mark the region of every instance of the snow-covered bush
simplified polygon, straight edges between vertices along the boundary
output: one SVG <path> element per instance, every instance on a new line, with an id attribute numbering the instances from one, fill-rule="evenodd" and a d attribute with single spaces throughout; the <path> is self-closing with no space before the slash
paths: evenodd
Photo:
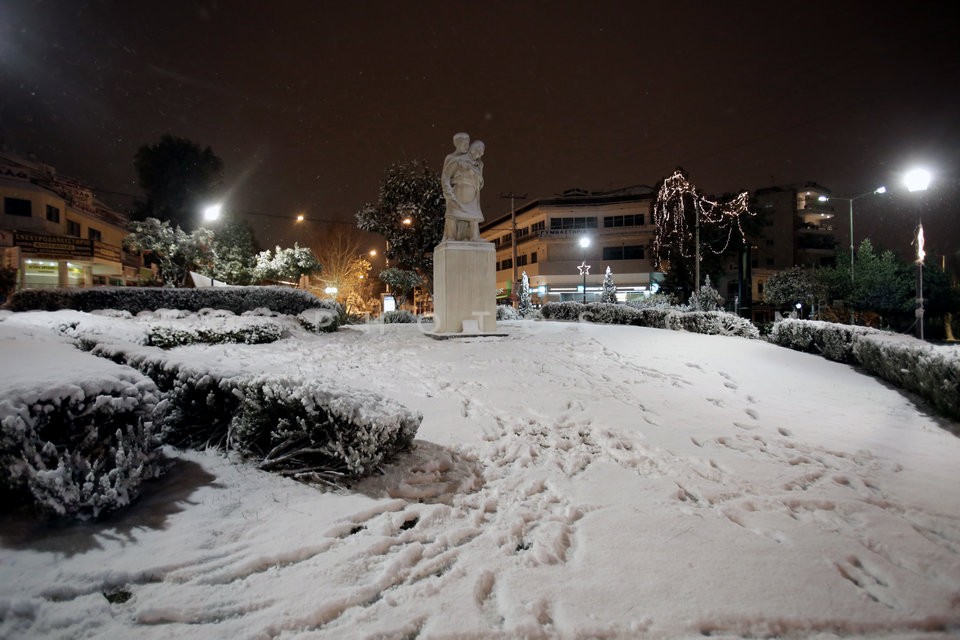
<path id="1" fill-rule="evenodd" d="M 865 327 L 823 322 L 792 319 L 785 319 L 774 324 L 769 339 L 773 343 L 799 351 L 818 353 L 833 361 L 848 363 L 856 362 L 853 349 L 856 337 L 880 332 L 878 330 Z"/>
<path id="2" fill-rule="evenodd" d="M 716 289 L 712 285 L 709 275 L 706 277 L 705 282 L 698 291 L 693 293 L 690 298 L 688 304 L 689 311 L 703 311 L 705 312 L 721 310 L 725 301 Z"/>
<path id="3" fill-rule="evenodd" d="M 223 380 L 220 387 L 231 387 L 231 394 L 240 400 L 238 410 L 228 426 L 228 446 L 244 455 L 258 460 L 260 468 L 296 476 L 322 471 L 321 476 L 331 473 L 350 477 L 364 475 L 376 470 L 385 458 L 410 447 L 423 416 L 408 410 L 399 404 L 368 392 L 331 390 L 326 383 L 315 380 L 304 381 L 286 377 L 260 376 L 251 378 Z"/>
<path id="4" fill-rule="evenodd" d="M 339 309 L 321 308 L 313 308 L 305 310 L 298 315 L 297 319 L 303 327 L 312 332 L 334 332 L 340 325 L 341 314 Z"/>
<path id="5" fill-rule="evenodd" d="M 496 305 L 496 321 L 508 321 L 521 319 L 520 313 L 510 305 Z"/>
<path id="6" fill-rule="evenodd" d="M 931 402 L 942 412 L 955 418 L 960 418 L 960 352 L 956 347 L 932 345 L 907 337 L 876 332 L 858 336 L 853 345 L 853 352 L 857 361 L 870 372 L 891 383 L 919 394 Z"/>
<path id="7" fill-rule="evenodd" d="M 637 308 L 631 305 L 619 304 L 594 303 L 582 304 L 573 302 L 563 302 L 544 305 L 542 312 L 544 319 L 567 320 L 578 320 L 614 324 L 627 324 L 637 326 L 687 331 L 715 335 L 733 335 L 752 339 L 759 337 L 759 330 L 748 320 L 723 311 L 697 312 L 674 308 Z"/>
<path id="8" fill-rule="evenodd" d="M 672 308 L 676 307 L 676 298 L 671 294 L 659 293 L 655 293 L 648 296 L 631 300 L 625 303 L 626 305 L 637 309 L 660 308 Z"/>
<path id="9" fill-rule="evenodd" d="M 522 273 L 520 285 L 518 292 L 518 304 L 517 311 L 521 317 L 526 317 L 533 309 L 532 305 L 529 278 L 525 270 Z"/>
<path id="10" fill-rule="evenodd" d="M 204 308 L 225 309 L 239 315 L 246 311 L 261 308 L 267 308 L 275 312 L 294 316 L 309 308 L 336 308 L 336 302 L 322 300 L 305 290 L 282 287 L 258 287 L 212 287 L 195 289 L 148 287 L 96 287 L 81 289 L 28 289 L 17 292 L 8 301 L 4 307 L 14 311 L 73 309 L 81 311 L 104 309 L 126 310 L 135 315 L 143 311 L 151 311 L 163 308 L 198 311 Z"/>
<path id="11" fill-rule="evenodd" d="M 668 329 L 685 331 L 709 335 L 720 335 L 737 336 L 752 339 L 759 338 L 759 330 L 748 320 L 737 315 L 721 311 L 692 311 L 690 312 L 675 312 L 666 314 L 665 325 Z"/>
<path id="12" fill-rule="evenodd" d="M 570 320 L 579 321 L 586 310 L 586 305 L 572 301 L 567 301 L 555 303 L 551 302 L 544 305 L 541 309 L 541 313 L 544 319 L 553 320 Z"/>
<path id="13" fill-rule="evenodd" d="M 232 343 L 259 344 L 273 342 L 282 338 L 284 326 L 274 319 L 262 317 L 238 317 L 231 316 L 213 315 L 207 316 L 207 321 L 200 323 L 186 323 L 171 321 L 160 321 L 149 323 L 147 344 L 163 348 L 170 348 L 191 344 L 213 344 Z"/>
<path id="14" fill-rule="evenodd" d="M 230 375 L 179 362 L 169 353 L 150 348 L 105 343 L 94 348 L 93 354 L 132 366 L 153 379 L 163 393 L 162 433 L 165 441 L 180 447 L 222 446 L 259 461 L 260 467 L 301 477 L 310 470 L 317 478 L 329 475 L 355 476 L 371 471 L 384 459 L 409 446 L 422 420 L 422 415 L 409 410 L 397 403 L 368 392 L 340 387 L 330 380 L 303 380 L 295 377 Z"/>
<path id="15" fill-rule="evenodd" d="M 382 314 L 379 321 L 384 324 L 405 323 L 417 323 L 418 319 L 417 315 L 405 309 L 389 311 Z"/>
<path id="16" fill-rule="evenodd" d="M 142 481 L 160 475 L 160 442 L 154 424 L 159 395 L 153 382 L 136 371 L 87 355 L 64 342 L 34 339 L 11 327 L 0 333 L 4 355 L 18 364 L 0 372 L 0 485 L 48 512 L 87 520 L 126 506 L 137 496 Z M 65 371 L 73 374 L 69 382 L 64 383 Z"/>
<path id="17" fill-rule="evenodd" d="M 590 303 L 585 306 L 585 312 L 582 319 L 592 322 L 607 324 L 633 324 L 637 317 L 639 312 L 631 307 L 615 303 L 604 303 Z"/>

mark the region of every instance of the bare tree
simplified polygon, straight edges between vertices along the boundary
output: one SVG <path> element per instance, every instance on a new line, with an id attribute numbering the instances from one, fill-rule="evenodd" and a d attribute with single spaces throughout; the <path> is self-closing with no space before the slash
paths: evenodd
<path id="1" fill-rule="evenodd" d="M 366 249 L 366 241 L 359 231 L 350 227 L 338 227 L 312 242 L 314 252 L 323 268 L 320 274 L 311 278 L 310 285 L 320 297 L 328 296 L 327 290 L 333 288 L 337 290 L 334 296 L 348 313 L 364 313 L 371 310 L 374 303 L 373 280 L 370 276 L 372 265 L 368 259 L 369 253 Z"/>

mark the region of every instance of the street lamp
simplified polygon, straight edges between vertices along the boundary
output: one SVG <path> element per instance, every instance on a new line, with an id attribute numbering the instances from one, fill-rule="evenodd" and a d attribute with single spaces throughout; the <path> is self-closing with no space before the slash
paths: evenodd
<path id="1" fill-rule="evenodd" d="M 917 224 L 915 241 L 917 246 L 917 254 L 916 263 L 918 268 L 916 294 L 916 307 L 915 314 L 918 327 L 918 337 L 924 341 L 924 318 L 923 289 L 923 262 L 925 257 L 924 242 L 924 236 L 920 214 L 921 208 L 917 205 Z M 915 168 L 904 175 L 904 183 L 909 192 L 926 191 L 931 181 L 931 173 L 923 168 Z"/>
<path id="2" fill-rule="evenodd" d="M 585 264 L 585 253 L 586 249 L 590 244 L 590 237 L 584 236 L 579 239 L 579 244 L 582 250 L 582 263 L 578 268 L 583 279 L 582 290 L 582 302 L 586 305 L 586 277 L 589 273 L 590 265 Z"/>
<path id="3" fill-rule="evenodd" d="M 218 220 L 221 214 L 222 208 L 222 203 L 215 203 L 208 206 L 204 209 L 203 214 L 204 221 L 211 222 Z"/>
<path id="4" fill-rule="evenodd" d="M 854 286 L 854 256 L 855 250 L 853 224 L 853 202 L 866 196 L 886 193 L 886 186 L 881 186 L 873 191 L 863 193 L 853 196 L 846 197 L 836 196 L 827 196 L 823 195 L 819 196 L 818 200 L 824 202 L 831 200 L 843 200 L 847 202 L 849 209 L 850 231 L 850 272 L 851 286 Z M 854 312 L 851 307 L 851 324 L 854 324 Z"/>

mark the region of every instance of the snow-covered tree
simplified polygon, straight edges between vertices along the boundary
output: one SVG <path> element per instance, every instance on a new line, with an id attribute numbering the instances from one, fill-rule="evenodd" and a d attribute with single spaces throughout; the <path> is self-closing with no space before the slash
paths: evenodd
<path id="1" fill-rule="evenodd" d="M 526 317 L 532 310 L 530 288 L 528 276 L 524 270 L 522 273 L 520 287 L 518 292 L 519 296 L 518 312 L 522 317 Z"/>
<path id="2" fill-rule="evenodd" d="M 717 290 L 712 285 L 709 275 L 706 277 L 704 285 L 701 286 L 699 291 L 691 295 L 688 305 L 691 311 L 713 311 L 722 310 L 724 302 L 724 300 Z"/>
<path id="3" fill-rule="evenodd" d="M 213 232 L 213 261 L 201 272 L 207 276 L 234 285 L 249 285 L 252 280 L 252 272 L 256 263 L 257 247 L 251 227 L 246 222 L 238 221 L 224 222 L 217 225 Z"/>
<path id="4" fill-rule="evenodd" d="M 293 248 L 282 248 L 277 246 L 274 252 L 268 250 L 258 253 L 253 272 L 253 278 L 257 281 L 291 282 L 298 283 L 301 276 L 314 274 L 320 272 L 322 267 L 310 248 L 299 246 L 296 242 Z"/>
<path id="5" fill-rule="evenodd" d="M 781 271 L 768 278 L 764 285 L 763 297 L 765 303 L 776 306 L 792 305 L 798 302 L 808 304 L 817 301 L 819 287 L 815 272 L 795 266 L 789 269 Z"/>
<path id="6" fill-rule="evenodd" d="M 419 275 L 427 288 L 432 290 L 433 252 L 442 239 L 445 213 L 445 203 L 438 173 L 431 170 L 423 160 L 407 163 L 397 163 L 390 166 L 380 186 L 378 201 L 364 204 L 356 215 L 357 225 L 361 230 L 381 234 L 388 244 L 387 258 L 402 269 L 413 270 Z"/>
<path id="7" fill-rule="evenodd" d="M 422 284 L 423 280 L 417 272 L 398 268 L 390 268 L 383 271 L 379 274 L 380 279 L 392 288 L 392 292 L 396 298 L 398 307 L 402 307 L 407 298 L 414 289 Z"/>
<path id="8" fill-rule="evenodd" d="M 190 271 L 198 271 L 209 266 L 214 254 L 212 250 L 213 234 L 211 230 L 201 227 L 189 234 L 184 231 L 178 226 L 174 227 L 167 221 L 161 221 L 155 218 L 148 218 L 143 221 L 132 221 L 129 227 L 131 232 L 124 240 L 124 244 L 131 250 L 147 254 L 146 259 L 157 264 L 163 284 L 168 287 L 184 286 Z"/>
<path id="9" fill-rule="evenodd" d="M 608 265 L 606 269 L 603 282 L 603 286 L 600 301 L 604 303 L 616 303 L 617 301 L 616 293 L 617 289 L 613 279 L 613 273 Z"/>

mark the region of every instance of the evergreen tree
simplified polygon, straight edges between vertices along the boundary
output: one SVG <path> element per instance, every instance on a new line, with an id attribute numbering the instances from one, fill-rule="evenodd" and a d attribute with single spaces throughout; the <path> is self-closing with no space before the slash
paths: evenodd
<path id="1" fill-rule="evenodd" d="M 209 266 L 203 269 L 202 273 L 212 278 L 234 285 L 249 285 L 253 278 L 253 270 L 256 265 L 258 250 L 251 227 L 246 222 L 238 221 L 224 222 L 218 225 L 213 232 L 213 259 Z"/>
<path id="2" fill-rule="evenodd" d="M 717 290 L 712 287 L 709 274 L 705 280 L 705 284 L 700 287 L 699 291 L 691 295 L 689 302 L 689 308 L 694 311 L 713 311 L 722 310 L 724 302 L 724 300 Z"/>
<path id="3" fill-rule="evenodd" d="M 185 286 L 190 271 L 200 271 L 208 267 L 213 258 L 213 233 L 208 229 L 202 227 L 188 234 L 178 226 L 174 227 L 168 222 L 149 217 L 143 221 L 134 221 L 129 224 L 131 232 L 123 242 L 131 250 L 149 254 L 158 266 L 164 286 L 169 287 Z"/>
<path id="4" fill-rule="evenodd" d="M 296 242 L 293 248 L 282 248 L 277 246 L 274 253 L 269 250 L 258 253 L 253 271 L 253 279 L 257 281 L 292 282 L 298 284 L 301 277 L 318 273 L 322 270 L 322 266 L 308 247 L 300 247 Z"/>
<path id="5" fill-rule="evenodd" d="M 137 151 L 134 162 L 139 184 L 146 194 L 146 202 L 139 204 L 135 216 L 140 219 L 152 217 L 189 230 L 195 228 L 200 215 L 200 209 L 213 195 L 222 180 L 223 162 L 209 146 L 204 149 L 189 140 L 164 134 L 159 143 L 141 146 Z"/>
<path id="6" fill-rule="evenodd" d="M 818 281 L 816 272 L 795 266 L 789 269 L 776 273 L 768 279 L 764 285 L 763 299 L 766 303 L 775 306 L 792 305 L 798 302 L 810 304 L 816 302 L 821 296 L 821 286 Z"/>
<path id="7" fill-rule="evenodd" d="M 617 301 L 616 293 L 617 289 L 613 279 L 613 275 L 610 267 L 607 265 L 605 273 L 600 301 L 606 303 L 616 303 Z"/>
<path id="8" fill-rule="evenodd" d="M 422 160 L 408 163 L 395 163 L 389 167 L 381 184 L 377 202 L 365 204 L 356 215 L 357 225 L 361 230 L 378 233 L 384 237 L 388 244 L 387 258 L 403 269 L 415 271 L 428 289 L 432 290 L 433 252 L 442 239 L 445 213 L 445 203 L 438 174 L 430 170 L 426 162 Z"/>
<path id="9" fill-rule="evenodd" d="M 530 288 L 528 275 L 523 270 L 519 292 L 519 298 L 518 311 L 521 317 L 526 317 L 532 310 Z"/>
<path id="10" fill-rule="evenodd" d="M 414 289 L 423 283 L 422 279 L 418 273 L 414 271 L 397 268 L 393 267 L 380 272 L 379 276 L 382 281 L 391 287 L 397 301 L 397 308 L 402 307 L 407 298 Z"/>

